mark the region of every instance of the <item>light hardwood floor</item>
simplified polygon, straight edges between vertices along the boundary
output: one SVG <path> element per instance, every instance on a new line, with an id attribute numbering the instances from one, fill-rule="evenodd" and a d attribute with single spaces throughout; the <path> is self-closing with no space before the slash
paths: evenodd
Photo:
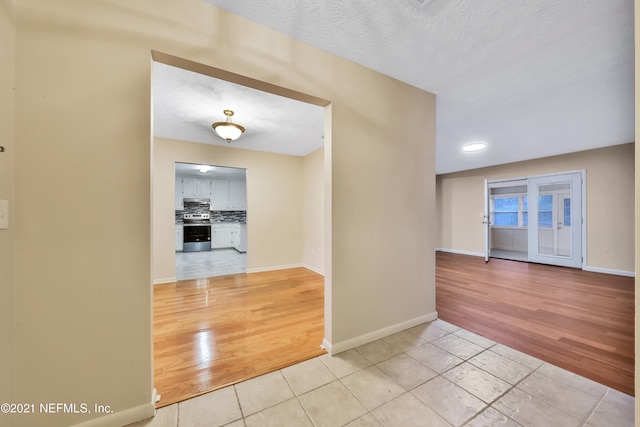
<path id="1" fill-rule="evenodd" d="M 625 393 L 634 395 L 634 279 L 567 268 L 497 259 L 491 259 L 488 264 L 478 257 L 438 252 L 436 259 L 436 308 L 441 319 Z"/>
<path id="2" fill-rule="evenodd" d="M 494 259 L 487 264 L 481 258 L 438 252 L 436 260 L 436 307 L 441 319 L 628 394 L 634 395 L 634 279 L 565 268 Z M 323 354 L 319 346 L 324 335 L 323 277 L 303 268 L 264 273 L 240 274 L 154 286 L 154 316 L 155 386 L 162 397 L 159 407 L 167 405 Z"/>
<path id="3" fill-rule="evenodd" d="M 306 360 L 325 353 L 320 347 L 324 334 L 324 277 L 302 267 L 271 272 L 229 275 L 154 286 L 154 384 L 162 398 L 157 406 L 161 407 Z"/>

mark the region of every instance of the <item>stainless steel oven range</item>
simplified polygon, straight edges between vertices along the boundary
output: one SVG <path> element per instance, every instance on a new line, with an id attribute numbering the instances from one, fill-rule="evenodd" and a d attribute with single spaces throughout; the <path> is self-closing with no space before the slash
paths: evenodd
<path id="1" fill-rule="evenodd" d="M 210 213 L 195 213 L 193 214 L 184 214 L 183 218 L 184 226 L 184 233 L 183 250 L 184 252 L 207 251 L 211 251 L 211 234 Z"/>

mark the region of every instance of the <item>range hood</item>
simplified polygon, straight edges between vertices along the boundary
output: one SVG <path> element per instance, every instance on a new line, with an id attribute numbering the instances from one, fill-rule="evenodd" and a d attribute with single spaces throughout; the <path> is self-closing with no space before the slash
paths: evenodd
<path id="1" fill-rule="evenodd" d="M 184 203 L 190 203 L 204 205 L 209 205 L 210 203 L 210 199 L 206 198 L 185 198 L 183 199 Z"/>

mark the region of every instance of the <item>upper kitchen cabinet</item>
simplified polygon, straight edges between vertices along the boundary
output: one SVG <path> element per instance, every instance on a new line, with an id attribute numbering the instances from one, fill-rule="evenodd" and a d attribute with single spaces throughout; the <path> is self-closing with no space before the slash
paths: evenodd
<path id="1" fill-rule="evenodd" d="M 230 188 L 228 180 L 212 180 L 212 200 L 211 202 L 212 210 L 229 210 L 230 208 L 229 200 L 230 194 Z"/>
<path id="2" fill-rule="evenodd" d="M 211 198 L 212 194 L 211 187 L 211 180 L 207 179 L 197 179 L 197 197 L 200 198 Z"/>
<path id="3" fill-rule="evenodd" d="M 212 194 L 211 191 L 211 182 L 209 179 L 205 179 L 192 177 L 182 177 L 183 189 L 183 198 L 210 198 Z"/>
<path id="4" fill-rule="evenodd" d="M 230 201 L 230 210 L 247 210 L 246 195 L 246 182 L 242 181 L 230 181 L 230 194 L 231 192 Z"/>
<path id="5" fill-rule="evenodd" d="M 183 198 L 193 198 L 197 197 L 197 179 L 193 177 L 182 177 L 183 189 Z"/>
<path id="6" fill-rule="evenodd" d="M 222 211 L 229 210 L 237 210 L 239 211 L 246 210 L 246 183 L 242 181 L 212 180 L 212 210 L 218 210 Z"/>
<path id="7" fill-rule="evenodd" d="M 176 177 L 175 184 L 175 197 L 174 201 L 175 205 L 175 210 L 184 210 L 183 193 L 183 179 L 180 177 Z"/>

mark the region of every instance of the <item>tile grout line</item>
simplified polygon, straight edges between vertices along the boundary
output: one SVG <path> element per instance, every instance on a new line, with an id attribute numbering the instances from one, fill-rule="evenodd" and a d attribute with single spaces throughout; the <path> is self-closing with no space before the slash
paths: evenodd
<path id="1" fill-rule="evenodd" d="M 491 408 L 503 415 L 508 419 L 514 422 L 519 425 L 519 423 L 507 415 L 497 409 L 493 407 L 493 404 L 517 387 L 520 383 L 539 370 L 544 363 L 537 368 L 532 370 L 522 378 L 512 385 L 503 380 L 489 372 L 469 362 L 474 366 L 483 371 L 497 378 L 510 385 L 510 387 L 504 392 L 487 404 L 486 408 L 479 412 L 467 421 L 465 425 L 467 424 L 489 408 Z M 495 344 L 481 352 L 478 355 L 487 351 L 499 344 L 496 342 Z M 511 361 L 527 368 L 527 366 L 521 364 L 504 356 L 501 356 Z M 496 354 L 500 355 L 497 353 L 493 353 Z"/>
<path id="2" fill-rule="evenodd" d="M 584 427 L 587 423 L 596 412 L 600 406 L 601 406 L 604 401 L 604 400 L 609 393 L 610 389 L 608 387 L 607 389 L 602 397 L 587 416 L 582 420 L 583 425 Z"/>
<path id="3" fill-rule="evenodd" d="M 300 399 L 300 395 L 297 394 L 293 388 L 293 387 L 287 378 L 282 371 L 284 368 L 279 370 L 289 387 L 293 393 L 295 398 L 309 420 L 314 427 L 318 427 L 310 415 Z M 324 385 L 314 388 L 303 393 L 303 395 L 309 393 L 322 387 L 328 384 L 324 384 Z M 319 359 L 320 356 L 316 356 L 314 359 Z M 321 360 L 320 362 L 324 367 L 325 365 Z M 313 360 L 312 358 L 307 360 Z M 331 370 L 327 366 L 327 369 Z M 299 362 L 302 363 L 304 362 Z"/>
<path id="4" fill-rule="evenodd" d="M 465 363 L 468 363 L 484 372 L 501 381 L 510 385 L 510 387 L 504 392 L 488 403 L 474 394 L 462 387 L 452 382 L 455 386 L 456 385 L 480 400 L 481 402 L 485 404 L 485 408 L 466 421 L 466 424 L 477 417 L 489 408 L 492 408 L 510 420 L 518 423 L 510 417 L 494 408 L 492 405 L 519 385 L 523 381 L 541 368 L 546 362 L 544 362 L 537 368 L 532 370 L 522 378 L 512 385 L 503 379 L 487 371 L 481 367 L 474 364 L 470 361 L 477 356 L 490 350 L 498 345 L 500 343 L 484 338 L 494 343 L 488 347 L 484 347 L 454 333 L 464 329 L 461 328 L 456 331 L 448 334 L 451 335 L 455 335 L 459 338 L 464 340 L 470 343 L 483 348 L 480 352 L 466 359 L 462 359 L 462 362 L 439 374 L 438 375 L 451 382 L 449 379 L 442 375 Z M 527 366 L 520 363 L 507 357 L 494 352 L 493 353 L 521 366 L 528 368 Z M 458 356 L 435 344 L 432 344 L 452 355 L 459 358 Z M 438 338 L 439 339 L 445 337 L 445 336 Z M 477 335 L 481 336 L 483 335 L 475 334 Z"/>
<path id="5" fill-rule="evenodd" d="M 404 354 L 408 357 L 429 369 L 433 370 L 426 365 L 410 356 L 407 352 L 417 348 L 421 346 L 429 343 L 459 359 L 463 361 L 462 362 L 446 370 L 441 373 L 435 372 L 438 374 L 436 376 L 425 381 L 408 390 L 404 387 L 396 382 L 396 381 L 389 377 L 389 379 L 395 383 L 403 389 L 405 392 L 384 403 L 373 409 L 376 409 L 391 401 L 396 399 L 406 394 L 409 394 L 415 398 L 421 403 L 431 410 L 443 419 L 446 420 L 446 418 L 441 414 L 429 405 L 424 402 L 420 399 L 415 396 L 411 391 L 415 389 L 438 377 L 442 376 L 445 380 L 449 381 L 443 374 L 466 362 L 470 359 L 482 353 L 497 344 L 491 340 L 488 340 L 494 343 L 489 347 L 485 348 L 468 340 L 467 340 L 462 337 L 455 334 L 455 333 L 463 329 L 459 328 L 451 332 L 445 330 L 434 325 L 434 326 L 446 333 L 441 336 L 430 341 L 424 339 L 419 335 L 414 334 L 410 332 L 414 336 L 426 342 L 418 346 L 402 352 L 392 356 L 388 358 L 375 363 L 359 352 L 357 347 L 354 349 L 371 364 L 373 364 L 366 368 L 358 369 L 361 370 L 367 369 L 372 366 L 377 367 L 377 364 L 383 363 L 400 355 Z M 480 352 L 466 359 L 461 358 L 441 347 L 436 344 L 433 344 L 433 341 L 449 336 L 450 335 L 454 335 L 459 338 L 466 342 L 477 346 L 483 349 Z M 366 408 L 366 406 L 355 395 L 347 385 L 342 382 L 342 378 L 340 378 L 341 383 L 345 386 L 354 397 Z M 490 406 L 485 402 L 481 399 L 479 399 L 485 406 L 482 411 L 478 412 L 480 413 Z M 367 408 L 368 412 L 374 416 L 375 419 L 379 421 L 375 416 L 372 411 Z M 387 337 L 384 337 L 379 340 L 383 340 Z M 354 373 L 347 375 L 348 376 L 354 374 Z M 384 372 L 382 373 L 388 377 Z M 470 393 L 471 395 L 476 396 Z M 474 418 L 475 416 L 471 418 L 470 419 Z"/>
<path id="6" fill-rule="evenodd" d="M 245 418 L 246 418 L 241 404 L 235 384 L 232 385 L 234 392 L 235 397 L 236 395 L 236 400 L 239 408 L 240 410 L 241 416 L 240 418 L 246 426 Z M 235 422 L 239 420 L 235 420 L 231 422 Z"/>
<path id="7" fill-rule="evenodd" d="M 580 420 L 584 425 L 590 418 L 595 412 L 609 392 L 611 388 L 604 385 L 596 382 L 585 377 L 583 377 L 570 371 L 564 370 L 571 374 L 583 379 L 586 379 L 595 383 L 605 388 L 605 391 L 603 395 L 598 401 L 587 417 Z M 520 389 L 522 391 L 536 398 L 567 415 L 573 418 L 578 419 L 576 416 L 559 407 L 554 404 L 543 399 L 532 395 L 524 390 Z M 547 362 L 543 362 L 543 363 L 536 371 L 536 372 L 546 365 L 560 369 L 564 369 L 552 364 Z M 540 373 L 542 376 L 553 380 L 553 378 L 541 372 Z M 574 389 L 574 387 L 568 385 L 569 388 Z"/>

